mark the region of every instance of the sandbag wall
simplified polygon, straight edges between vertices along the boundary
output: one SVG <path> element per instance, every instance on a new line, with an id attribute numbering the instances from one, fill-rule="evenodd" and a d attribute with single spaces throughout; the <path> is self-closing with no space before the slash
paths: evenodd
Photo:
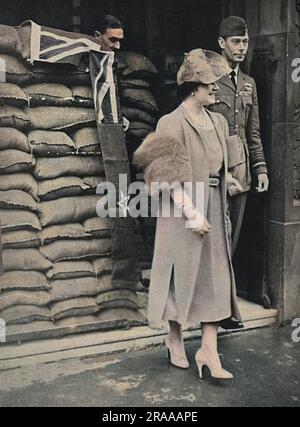
<path id="1" fill-rule="evenodd" d="M 158 76 L 158 70 L 150 60 L 143 55 L 132 52 L 121 52 L 118 54 L 119 66 L 119 75 L 122 110 L 125 117 L 129 120 L 130 124 L 126 136 L 128 151 L 130 159 L 132 159 L 134 151 L 138 148 L 146 136 L 155 130 L 158 118 L 159 111 L 156 99 L 156 91 Z M 150 269 L 152 264 L 156 223 L 155 219 L 149 217 L 143 219 L 137 224 L 136 241 L 137 250 L 141 264 L 143 269 Z M 143 180 L 143 174 L 132 167 L 133 180 Z"/>
<path id="2" fill-rule="evenodd" d="M 0 62 L 5 65 L 5 83 L 0 83 L 0 209 L 4 272 L 0 279 L 0 317 L 6 321 L 8 334 L 12 336 L 23 331 L 26 340 L 26 334 L 32 331 L 50 330 L 57 329 L 76 331 L 76 326 L 99 324 L 102 329 L 143 324 L 144 320 L 138 310 L 136 293 L 126 289 L 112 289 L 110 277 L 112 266 L 110 254 L 111 248 L 111 237 L 109 220 L 97 217 L 96 205 L 100 198 L 96 193 L 97 186 L 105 177 L 100 145 L 98 137 L 90 78 L 86 69 L 75 69 L 71 66 L 44 64 L 29 65 L 23 58 L 18 47 L 23 41 L 14 28 L 1 26 L 1 34 L 7 34 L 5 43 L 0 44 Z"/>

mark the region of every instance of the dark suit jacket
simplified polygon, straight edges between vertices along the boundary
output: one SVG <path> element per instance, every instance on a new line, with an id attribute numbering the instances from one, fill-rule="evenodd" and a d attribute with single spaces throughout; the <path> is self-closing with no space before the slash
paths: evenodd
<path id="1" fill-rule="evenodd" d="M 222 113 L 228 121 L 230 135 L 238 135 L 239 139 L 243 146 L 242 151 L 244 154 L 244 164 L 237 167 L 236 173 L 233 173 L 241 183 L 245 191 L 249 190 L 251 186 L 251 169 L 255 176 L 263 173 L 267 173 L 267 168 L 262 144 L 260 131 L 259 112 L 256 83 L 253 78 L 239 70 L 237 90 L 231 80 L 230 76 L 226 76 L 221 79 L 217 83 L 220 88 L 216 96 L 216 104 L 210 107 L 212 111 Z"/>

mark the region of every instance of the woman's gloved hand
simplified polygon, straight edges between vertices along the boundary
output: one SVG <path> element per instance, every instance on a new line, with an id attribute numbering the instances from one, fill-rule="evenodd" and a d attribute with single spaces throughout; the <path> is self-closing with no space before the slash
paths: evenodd
<path id="1" fill-rule="evenodd" d="M 228 173 L 227 178 L 227 190 L 230 196 L 233 197 L 243 192 L 243 189 L 239 181 L 233 177 L 231 173 Z"/>
<path id="2" fill-rule="evenodd" d="M 211 229 L 211 226 L 205 217 L 194 205 L 191 199 L 187 193 L 183 190 L 181 186 L 177 186 L 171 193 L 174 202 L 177 208 L 182 211 L 187 220 L 186 227 L 192 229 L 192 231 L 203 236 L 210 233 Z"/>

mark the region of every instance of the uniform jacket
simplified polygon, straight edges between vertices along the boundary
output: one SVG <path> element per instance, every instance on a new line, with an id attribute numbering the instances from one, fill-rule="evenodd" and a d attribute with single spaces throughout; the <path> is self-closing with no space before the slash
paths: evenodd
<path id="1" fill-rule="evenodd" d="M 237 78 L 237 90 L 235 87 L 229 75 L 224 77 L 218 81 L 219 90 L 216 95 L 216 104 L 210 107 L 211 111 L 222 113 L 228 122 L 230 135 L 238 134 L 241 145 L 241 163 L 234 172 L 233 174 L 241 183 L 245 191 L 249 190 L 251 186 L 251 169 L 255 177 L 263 173 L 267 173 L 267 168 L 262 144 L 261 140 L 257 91 L 255 80 L 239 70 Z"/>
<path id="2" fill-rule="evenodd" d="M 190 229 L 185 227 L 185 218 L 173 216 L 161 217 L 161 210 L 158 218 L 150 287 L 148 317 L 150 326 L 157 328 L 162 326 L 161 322 L 168 295 L 172 271 L 174 266 L 175 290 L 176 298 L 178 302 L 178 322 L 186 326 L 195 288 L 201 275 L 200 264 L 202 245 L 202 238 Z M 204 216 L 207 212 L 209 189 L 209 161 L 205 146 L 205 139 L 198 128 L 194 124 L 184 107 L 180 106 L 173 112 L 160 119 L 156 133 L 149 135 L 134 155 L 134 163 L 144 169 L 146 182 L 149 188 L 152 182 L 167 182 L 171 184 L 175 182 L 203 182 L 205 191 Z M 223 150 L 225 162 L 221 182 L 221 186 L 223 209 L 219 214 L 223 216 L 224 226 L 228 230 L 227 201 L 227 188 L 226 184 L 227 170 L 227 151 L 226 136 L 228 136 L 228 124 L 222 115 L 215 113 L 209 112 L 213 122 Z M 231 260 L 230 237 L 226 232 L 227 249 L 232 281 L 232 316 L 240 320 L 240 314 L 237 304 L 235 280 Z M 208 295 L 202 301 L 207 313 L 207 321 L 220 321 L 214 311 Z"/>

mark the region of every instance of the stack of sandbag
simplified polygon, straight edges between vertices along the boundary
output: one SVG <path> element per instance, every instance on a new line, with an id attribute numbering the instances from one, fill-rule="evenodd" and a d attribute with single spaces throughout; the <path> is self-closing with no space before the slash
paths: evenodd
<path id="1" fill-rule="evenodd" d="M 121 96 L 122 110 L 125 117 L 130 121 L 130 125 L 126 135 L 129 156 L 132 160 L 134 151 L 139 147 L 143 140 L 147 135 L 155 130 L 159 112 L 155 95 L 157 83 L 158 71 L 152 62 L 147 58 L 140 54 L 129 52 L 121 52 L 118 56 L 119 61 L 122 65 L 119 72 L 120 76 Z M 136 245 L 142 269 L 147 269 L 151 267 L 153 255 L 156 221 L 150 218 L 146 218 L 137 224 Z M 134 180 L 139 178 L 134 176 Z"/>
<path id="2" fill-rule="evenodd" d="M 38 192 L 38 185 L 33 174 L 35 160 L 28 142 L 27 133 L 30 128 L 30 119 L 28 113 L 29 99 L 27 94 L 21 86 L 31 77 L 31 72 L 22 59 L 22 46 L 16 30 L 12 27 L 0 26 L 0 121 L 0 214 L 3 254 L 3 265 L 4 273 L 0 277 L 0 317 L 4 319 L 9 328 L 12 324 L 16 327 L 33 322 L 44 322 L 49 325 L 51 317 L 49 307 L 50 299 L 50 288 L 46 275 L 47 271 L 52 267 L 52 263 L 43 256 L 39 249 L 41 242 L 41 235 L 40 210 Z"/>
<path id="3" fill-rule="evenodd" d="M 137 147 L 145 137 L 155 129 L 158 116 L 158 108 L 155 96 L 155 83 L 158 75 L 158 71 L 152 62 L 144 56 L 133 52 L 122 52 L 118 54 L 120 62 L 125 65 L 121 68 L 120 73 L 121 101 L 123 114 L 130 122 L 129 130 L 127 132 L 127 139 L 130 152 Z"/>
<path id="4" fill-rule="evenodd" d="M 96 195 L 97 185 L 105 180 L 104 169 L 97 129 L 91 83 L 88 70 L 78 70 L 71 66 L 40 63 L 32 66 L 22 58 L 26 44 L 13 28 L 1 26 L 0 63 L 6 63 L 6 83 L 0 84 L 0 209 L 3 249 L 4 273 L 0 280 L 0 317 L 5 319 L 9 328 L 22 328 L 29 324 L 46 329 L 51 326 L 74 327 L 78 325 L 96 322 L 111 327 L 141 324 L 145 321 L 139 313 L 135 292 L 127 289 L 113 289 L 111 283 L 112 262 L 111 257 L 111 236 L 109 220 L 97 217 L 96 206 L 102 197 Z M 6 29 L 10 36 L 5 39 Z"/>

